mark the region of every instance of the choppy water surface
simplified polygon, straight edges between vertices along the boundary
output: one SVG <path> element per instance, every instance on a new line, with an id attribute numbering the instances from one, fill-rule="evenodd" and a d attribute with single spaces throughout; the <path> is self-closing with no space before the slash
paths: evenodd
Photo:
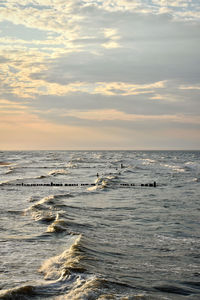
<path id="1" fill-rule="evenodd" d="M 199 204 L 200 194 L 200 152 L 196 151 L 87 151 L 26 151 L 22 152 L 0 152 L 0 270 L 1 274 L 0 289 L 0 299 L 56 299 L 60 300 L 97 299 L 200 299 L 200 238 L 199 234 L 200 212 Z M 157 187 L 140 185 L 157 181 Z M 79 184 L 73 187 L 69 184 Z"/>

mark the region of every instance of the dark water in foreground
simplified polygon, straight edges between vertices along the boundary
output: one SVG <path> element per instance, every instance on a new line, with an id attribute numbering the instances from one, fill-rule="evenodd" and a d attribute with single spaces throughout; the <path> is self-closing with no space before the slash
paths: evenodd
<path id="1" fill-rule="evenodd" d="M 200 217 L 200 152 L 196 151 L 56 151 L 21 151 L 19 152 L 0 152 L 0 299 L 56 299 L 61 300 L 97 299 L 101 300 L 114 299 L 200 299 L 200 237 L 199 233 Z M 140 185 L 157 181 L 157 188 Z M 49 186 L 52 182 L 62 184 L 63 186 Z M 74 183 L 79 186 L 64 186 Z"/>

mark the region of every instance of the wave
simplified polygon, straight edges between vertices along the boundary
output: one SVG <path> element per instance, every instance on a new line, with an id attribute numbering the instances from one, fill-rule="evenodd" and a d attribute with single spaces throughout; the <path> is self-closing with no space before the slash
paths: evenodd
<path id="1" fill-rule="evenodd" d="M 24 214 L 27 215 L 29 212 L 31 215 L 32 219 L 35 219 L 33 220 L 38 221 L 48 223 L 53 221 L 56 220 L 57 216 L 56 210 L 55 212 L 53 209 L 53 207 L 57 205 L 57 202 L 59 199 L 73 197 L 71 194 L 67 193 L 68 194 L 64 194 L 50 195 L 41 199 L 33 204 L 29 207 L 24 210 Z M 36 199 L 38 198 L 34 199 L 33 200 L 31 196 L 30 202 L 38 200 Z"/>
<path id="2" fill-rule="evenodd" d="M 0 299 L 5 300 L 29 300 L 30 298 L 41 299 L 45 299 L 53 295 L 54 299 L 71 299 L 75 300 L 82 299 L 86 296 L 92 295 L 95 290 L 97 285 L 96 282 L 97 281 L 94 277 L 90 275 L 71 274 L 66 276 L 62 276 L 57 280 L 53 280 L 36 285 L 26 285 L 13 288 L 14 289 L 2 290 L 0 293 Z M 54 295 L 62 295 L 56 297 Z M 89 298 L 92 299 L 98 299 L 96 298 Z"/>
<path id="3" fill-rule="evenodd" d="M 53 176 L 65 175 L 69 174 L 69 171 L 65 169 L 53 169 L 55 170 L 51 170 L 48 174 L 44 175 L 40 175 L 33 178 L 35 179 L 43 179 Z"/>
<path id="4" fill-rule="evenodd" d="M 189 162 L 185 163 L 185 169 L 190 171 L 190 170 L 194 171 L 198 173 L 200 173 L 200 164 L 197 162 Z"/>
<path id="5" fill-rule="evenodd" d="M 0 186 L 8 185 L 8 184 L 12 183 L 12 181 L 6 180 L 5 181 L 1 181 L 0 184 Z"/>
<path id="6" fill-rule="evenodd" d="M 86 281 L 81 278 L 78 278 L 80 279 L 76 281 L 72 289 L 65 295 L 60 296 L 55 299 L 57 300 L 74 300 L 89 299 L 93 300 L 97 299 L 98 300 L 101 293 L 100 292 L 101 284 L 101 280 L 92 276 L 90 276 Z M 103 298 L 101 297 L 102 300 L 104 299 L 106 300 L 106 298 Z"/>
<path id="7" fill-rule="evenodd" d="M 87 188 L 87 191 L 94 191 L 101 190 L 106 188 L 111 187 L 110 182 L 107 180 L 102 178 L 100 179 L 95 183 L 97 184 L 91 187 Z"/>
<path id="8" fill-rule="evenodd" d="M 111 291 L 114 285 L 116 291 L 116 285 L 120 291 L 122 289 L 121 284 L 110 282 L 101 277 L 97 274 L 90 273 L 88 269 L 88 265 L 93 262 L 93 259 L 89 256 L 85 247 L 84 239 L 82 235 L 74 236 L 74 241 L 70 248 L 66 250 L 59 255 L 51 258 L 45 261 L 42 265 L 39 270 L 44 276 L 45 280 L 52 281 L 52 280 L 62 285 L 62 291 L 65 290 L 64 295 L 57 296 L 55 299 L 60 300 L 69 300 L 94 299 L 92 300 L 101 299 L 117 299 L 115 294 L 113 293 L 113 298 L 111 298 L 111 294 L 108 292 L 111 287 Z M 129 300 L 129 297 L 125 298 Z"/>
<path id="9" fill-rule="evenodd" d="M 111 188 L 115 186 L 116 185 L 116 181 L 118 181 L 118 175 L 114 174 L 111 174 L 110 172 L 110 174 L 103 176 L 97 178 L 95 182 L 95 186 L 93 186 L 87 189 L 89 191 L 97 190 L 100 189 Z"/>
<path id="10" fill-rule="evenodd" d="M 71 162 L 76 162 L 81 163 L 86 162 L 84 158 L 82 157 L 76 157 L 78 158 L 73 158 L 72 157 Z"/>
<path id="11" fill-rule="evenodd" d="M 48 226 L 47 231 L 47 232 L 51 233 L 50 232 L 60 233 L 61 232 L 66 232 L 67 230 L 68 223 L 63 219 L 61 219 L 59 214 L 57 214 L 55 219 L 53 223 L 52 224 Z M 69 234 L 72 234 L 70 231 Z"/>
<path id="12" fill-rule="evenodd" d="M 15 178 L 9 180 L 5 180 L 1 182 L 0 181 L 0 185 L 23 183 L 26 181 L 31 181 L 39 179 L 43 179 L 48 178 L 53 176 L 54 177 L 62 175 L 66 175 L 69 174 L 69 171 L 64 169 L 56 169 L 51 171 L 47 174 L 38 175 L 30 177 L 30 175 L 26 177 L 23 177 L 22 173 L 19 174 L 21 175 L 17 177 L 19 178 Z M 15 177 L 16 177 L 17 169 L 16 167 L 10 167 L 10 168 L 5 171 L 4 171 L 3 175 L 15 175 Z"/>
<path id="13" fill-rule="evenodd" d="M 36 179 L 44 179 L 50 176 L 46 175 L 40 175 L 33 178 Z"/>
<path id="14" fill-rule="evenodd" d="M 92 168 L 96 168 L 96 166 L 92 166 L 88 165 L 92 162 L 88 161 L 89 162 L 85 161 L 79 161 L 75 160 L 73 163 L 73 161 L 68 163 L 66 166 L 67 168 L 71 169 L 75 169 L 80 168 L 80 162 L 83 163 L 85 163 L 85 165 L 81 165 L 81 167 L 82 169 L 87 168 L 85 169 Z M 87 166 L 86 164 L 87 162 Z"/>
<path id="15" fill-rule="evenodd" d="M 185 171 L 185 170 L 184 166 L 175 165 L 165 164 L 160 164 L 161 166 L 162 167 L 170 169 L 175 172 L 180 173 L 186 172 Z"/>
<path id="16" fill-rule="evenodd" d="M 0 181 L 0 185 L 15 185 L 19 184 L 26 183 L 26 181 L 30 181 L 32 180 L 45 178 L 48 176 L 42 175 L 41 176 L 31 177 L 16 178 L 9 180 L 5 180 L 1 182 Z"/>
<path id="17" fill-rule="evenodd" d="M 191 236 L 192 237 L 186 237 L 184 236 L 180 237 L 182 236 L 177 237 L 166 235 L 155 234 L 154 236 L 155 236 L 160 243 L 167 243 L 168 245 L 173 244 L 173 245 L 178 244 L 178 245 L 183 244 L 190 244 L 188 245 L 195 243 L 199 246 L 198 247 L 200 246 L 200 240 L 198 240 Z"/>
<path id="18" fill-rule="evenodd" d="M 54 195 L 50 195 L 48 196 L 43 198 L 38 201 L 29 207 L 30 208 L 25 209 L 25 213 L 26 212 L 33 210 L 42 209 L 40 210 L 47 208 L 42 206 L 46 204 L 50 205 L 48 204 L 53 204 L 53 202 L 55 198 L 55 196 Z"/>
<path id="19" fill-rule="evenodd" d="M 75 163 L 69 162 L 66 167 L 69 168 L 77 168 L 79 166 Z"/>
<path id="20" fill-rule="evenodd" d="M 35 285 L 26 285 L 7 290 L 0 291 L 0 299 L 5 300 L 27 300 L 31 298 L 40 299 L 45 299 L 49 297 L 53 296 L 55 300 L 80 300 L 84 299 L 97 300 L 121 299 L 132 300 L 130 299 L 153 300 L 159 299 L 161 298 L 145 296 L 144 294 L 124 295 L 115 294 L 114 288 L 109 291 L 109 288 L 116 285 L 113 283 L 97 277 L 91 274 L 75 273 L 67 275 L 63 275 L 57 280 L 51 280 L 46 283 Z"/>
<path id="21" fill-rule="evenodd" d="M 22 212 L 19 210 L 7 210 L 6 213 L 10 214 L 13 215 L 11 214 L 16 215 L 22 215 Z M 0 212 L 3 214 L 4 214 L 4 212 Z"/>
<path id="22" fill-rule="evenodd" d="M 87 222 L 78 222 L 77 219 L 77 211 L 76 212 L 72 212 L 72 210 L 77 209 L 80 211 L 80 208 L 75 207 L 71 206 L 66 206 L 65 209 L 72 208 L 70 211 L 70 216 L 66 215 L 66 213 L 62 211 L 56 214 L 56 217 L 54 221 L 48 226 L 47 231 L 49 233 L 64 233 L 72 235 L 79 235 L 82 228 L 91 228 L 91 224 Z M 74 214 L 74 218 L 73 216 Z"/>
<path id="23" fill-rule="evenodd" d="M 24 285 L 26 286 L 21 286 L 11 289 L 4 290 L 0 291 L 0 299 L 11 300 L 23 300 L 30 299 L 30 297 L 35 295 L 35 293 L 34 286 L 28 285 Z"/>
<path id="24" fill-rule="evenodd" d="M 71 161 L 66 165 L 68 169 L 69 168 L 80 168 L 78 167 L 85 168 L 96 168 L 98 164 L 105 166 L 105 164 L 108 162 L 104 161 L 101 161 L 97 158 L 92 158 L 92 157 L 85 159 L 87 158 L 83 158 L 79 157 L 81 158 L 77 158 L 71 159 Z"/>
<path id="25" fill-rule="evenodd" d="M 7 290 L 2 290 L 0 293 L 0 299 L 11 300 L 15 300 L 19 299 L 23 300 L 27 300 L 31 298 L 44 299 L 47 297 L 53 297 L 53 299 L 62 300 L 76 300 L 89 299 L 94 300 L 125 299 L 129 300 L 134 299 L 149 300 L 162 299 L 162 298 L 152 297 L 143 293 L 142 294 L 127 285 L 120 282 L 112 281 L 106 279 L 95 271 L 95 274 L 89 270 L 90 266 L 93 265 L 93 270 L 97 269 L 94 262 L 95 256 L 89 254 L 92 250 L 88 252 L 86 241 L 82 234 L 71 236 L 69 242 L 71 243 L 70 247 L 61 253 L 44 261 L 38 271 L 44 276 L 44 280 L 38 283 L 32 283 Z"/>
<path id="26" fill-rule="evenodd" d="M 193 291 L 174 285 L 161 285 L 163 286 L 158 286 L 154 287 L 155 289 L 160 291 L 162 292 L 174 294 L 185 296 L 191 295 L 193 292 Z"/>
<path id="27" fill-rule="evenodd" d="M 82 299 L 89 300 L 137 300 L 135 299 L 142 300 L 154 300 L 169 299 L 167 298 L 162 298 L 159 296 L 151 296 L 150 294 L 140 293 L 137 292 L 128 294 L 125 292 L 121 293 L 120 288 L 121 288 L 121 284 L 111 282 L 101 278 L 90 276 L 87 280 L 83 279 L 81 281 L 81 278 L 75 282 L 72 289 L 66 294 L 55 298 L 57 300 L 84 300 Z"/>
<path id="28" fill-rule="evenodd" d="M 95 292 L 96 297 L 100 292 L 96 293 L 95 291 L 97 287 L 97 280 L 95 276 L 86 272 L 86 267 L 81 262 L 85 260 L 86 254 L 83 246 L 82 239 L 82 235 L 77 235 L 71 238 L 71 246 L 59 255 L 50 258 L 45 261 L 44 262 L 38 271 L 44 275 L 44 282 L 25 285 L 6 290 L 2 290 L 0 293 L 0 299 L 11 300 L 15 300 L 19 299 L 24 300 L 29 299 L 33 297 L 46 297 L 53 296 L 55 300 L 64 297 L 63 299 L 81 299 L 87 295 L 91 295 Z M 61 221 L 58 217 L 57 220 Z M 55 298 L 56 294 L 58 296 Z"/>
<path id="29" fill-rule="evenodd" d="M 54 204 L 56 200 L 64 198 L 68 198 L 73 197 L 73 195 L 69 193 L 65 193 L 67 194 L 60 194 L 50 195 L 41 199 L 32 205 L 27 209 L 25 210 L 29 210 L 41 205 L 42 204 Z M 37 196 L 36 198 L 32 197 L 30 199 L 31 203 L 32 201 L 36 201 L 37 200 Z"/>
<path id="30" fill-rule="evenodd" d="M 59 255 L 51 258 L 45 261 L 41 267 L 40 266 L 39 272 L 43 273 L 45 279 L 52 280 L 57 280 L 62 278 L 72 273 L 73 272 L 84 273 L 86 270 L 83 264 L 81 263 L 84 257 L 84 251 L 82 247 L 82 241 L 81 243 L 82 235 L 78 235 L 75 239 L 75 240 L 71 247 Z"/>
<path id="31" fill-rule="evenodd" d="M 16 168 L 17 167 L 8 167 L 10 168 L 6 170 L 8 171 L 5 172 L 5 175 L 13 174 L 15 172 Z"/>
<path id="32" fill-rule="evenodd" d="M 0 166 L 8 166 L 12 164 L 11 162 L 0 161 Z"/>
<path id="33" fill-rule="evenodd" d="M 69 171 L 64 169 L 59 169 L 57 170 L 53 170 L 48 173 L 49 176 L 53 176 L 64 175 L 69 174 Z"/>
<path id="34" fill-rule="evenodd" d="M 51 212 L 47 212 L 43 213 L 39 212 L 34 212 L 36 213 L 32 213 L 32 218 L 36 221 L 45 222 L 43 223 L 48 223 L 54 220 L 55 220 L 56 216 Z"/>
<path id="35" fill-rule="evenodd" d="M 156 160 L 152 159 L 145 158 L 147 159 L 142 159 L 143 161 L 142 165 L 143 163 L 143 165 L 147 165 L 156 163 Z"/>

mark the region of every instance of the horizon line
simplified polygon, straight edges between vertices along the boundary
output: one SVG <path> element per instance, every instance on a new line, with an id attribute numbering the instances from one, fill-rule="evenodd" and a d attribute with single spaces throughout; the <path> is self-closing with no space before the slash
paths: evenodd
<path id="1" fill-rule="evenodd" d="M 49 149 L 0 149 L 0 152 L 13 151 L 200 151 L 200 149 L 179 149 L 181 148 L 174 149 L 170 148 L 156 149 L 133 149 L 123 148 L 119 149 L 111 148 L 107 149 L 103 148 L 93 148 L 95 149 L 89 148 L 77 148 L 59 149 L 55 149 L 51 148 Z"/>

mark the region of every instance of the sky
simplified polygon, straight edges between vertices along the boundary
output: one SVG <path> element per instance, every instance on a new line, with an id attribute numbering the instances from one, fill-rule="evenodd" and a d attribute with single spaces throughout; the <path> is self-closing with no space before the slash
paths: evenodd
<path id="1" fill-rule="evenodd" d="M 31 150 L 44 149 L 67 150 L 76 149 L 147 150 L 178 149 L 183 150 L 200 149 L 200 0 L 51 0 L 0 0 L 0 150 Z"/>

